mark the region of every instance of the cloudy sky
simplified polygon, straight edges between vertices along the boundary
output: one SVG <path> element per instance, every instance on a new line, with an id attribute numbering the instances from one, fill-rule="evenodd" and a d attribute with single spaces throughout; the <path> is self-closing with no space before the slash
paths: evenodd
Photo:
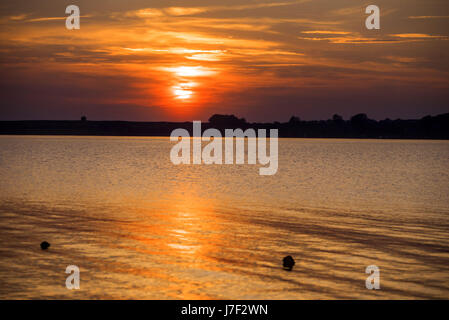
<path id="1" fill-rule="evenodd" d="M 82 114 L 93 120 L 206 120 L 214 113 L 234 114 L 250 121 L 287 121 L 293 114 L 305 119 L 329 119 L 335 112 L 347 117 L 363 111 L 373 118 L 417 118 L 429 114 L 449 112 L 449 2 L 445 0 L 288 0 L 184 0 L 180 1 L 158 0 L 100 0 L 72 1 L 50 0 L 30 1 L 16 0 L 0 3 L 0 119 L 78 119 Z M 65 7 L 71 4 L 79 5 L 81 13 L 81 30 L 67 30 L 65 26 Z M 381 8 L 381 30 L 365 29 L 365 8 L 372 3 Z"/>

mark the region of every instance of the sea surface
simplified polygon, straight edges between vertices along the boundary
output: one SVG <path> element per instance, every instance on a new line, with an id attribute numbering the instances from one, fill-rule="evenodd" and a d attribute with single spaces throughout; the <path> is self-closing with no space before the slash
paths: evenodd
<path id="1" fill-rule="evenodd" d="M 302 139 L 279 139 L 279 170 L 274 176 L 259 176 L 260 165 L 172 165 L 169 152 L 174 144 L 169 138 L 36 136 L 0 136 L 0 299 L 367 299 L 386 299 L 449 298 L 449 141 L 441 141 Z M 369 290 L 365 288 L 366 266 L 375 265 L 380 269 L 380 290 Z M 80 290 L 68 290 L 65 284 L 69 264 L 80 268 Z M 291 272 L 282 269 L 282 257 L 292 255 L 297 263 Z M 52 244 L 47 251 L 41 250 L 39 244 L 45 240 Z"/>

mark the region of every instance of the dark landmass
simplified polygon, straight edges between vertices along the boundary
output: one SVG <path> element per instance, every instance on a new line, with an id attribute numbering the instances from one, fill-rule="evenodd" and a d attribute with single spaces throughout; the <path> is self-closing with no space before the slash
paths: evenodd
<path id="1" fill-rule="evenodd" d="M 278 129 L 279 137 L 316 138 L 359 138 L 392 139 L 449 139 L 449 113 L 434 116 L 426 116 L 421 119 L 409 120 L 393 120 L 387 119 L 379 121 L 368 118 L 366 114 L 357 114 L 347 121 L 338 115 L 334 115 L 332 119 L 316 121 L 303 121 L 293 115 L 289 122 L 281 123 L 277 122 L 271 123 L 249 123 L 244 119 L 240 119 L 232 115 L 213 115 L 207 123 L 202 123 L 202 130 L 213 128 L 219 129 L 224 136 L 224 129 L 240 128 L 244 130 L 248 128 L 261 129 Z M 88 121 L 84 116 L 78 121 L 0 121 L 0 134 L 19 135 L 76 135 L 121 136 L 169 136 L 174 129 L 185 128 L 192 136 L 192 122 L 138 122 L 116 121 Z"/>

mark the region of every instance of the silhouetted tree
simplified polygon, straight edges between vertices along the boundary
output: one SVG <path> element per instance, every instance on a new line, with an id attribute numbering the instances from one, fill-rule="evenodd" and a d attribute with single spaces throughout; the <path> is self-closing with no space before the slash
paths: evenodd
<path id="1" fill-rule="evenodd" d="M 368 119 L 367 115 L 363 113 L 360 113 L 355 115 L 350 118 L 350 124 L 353 131 L 360 135 L 364 135 L 368 130 Z"/>
<path id="2" fill-rule="evenodd" d="M 332 118 L 333 121 L 336 122 L 341 122 L 343 121 L 343 117 L 341 115 L 335 114 L 334 114 Z"/>
<path id="3" fill-rule="evenodd" d="M 245 119 L 240 119 L 235 116 L 236 115 L 223 115 L 215 114 L 209 118 L 209 123 L 213 126 L 222 127 L 226 127 L 230 128 L 235 127 L 244 126 L 247 124 Z"/>
<path id="4" fill-rule="evenodd" d="M 351 124 L 362 124 L 366 123 L 368 119 L 367 115 L 363 113 L 359 113 L 351 117 L 350 122 L 351 120 Z"/>
<path id="5" fill-rule="evenodd" d="M 288 123 L 291 125 L 298 125 L 300 122 L 301 121 L 299 117 L 295 116 L 292 116 L 289 121 Z"/>

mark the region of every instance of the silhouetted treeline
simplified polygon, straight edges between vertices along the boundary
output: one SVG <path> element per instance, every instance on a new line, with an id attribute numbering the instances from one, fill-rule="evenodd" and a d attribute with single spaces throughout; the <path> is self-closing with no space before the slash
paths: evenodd
<path id="1" fill-rule="evenodd" d="M 233 115 L 214 115 L 210 118 L 208 123 L 202 123 L 202 131 L 211 128 L 218 128 L 224 136 L 224 130 L 237 128 L 246 129 L 250 128 L 259 129 L 279 129 L 279 137 L 320 138 L 373 138 L 396 139 L 449 139 L 449 113 L 433 116 L 427 116 L 421 119 L 411 120 L 393 120 L 387 119 L 379 121 L 371 119 L 365 114 L 356 114 L 348 120 L 344 120 L 340 115 L 334 115 L 330 120 L 310 121 L 302 121 L 299 117 L 293 116 L 288 122 L 282 123 L 278 122 L 270 123 L 249 123 L 244 119 L 240 119 Z M 80 121 L 0 121 L 0 134 L 64 135 L 145 136 L 169 136 L 175 128 L 185 128 L 192 136 L 192 122 L 137 122 L 115 121 L 89 121 L 83 116 Z"/>
<path id="2" fill-rule="evenodd" d="M 418 120 L 393 120 L 387 119 L 379 121 L 371 119 L 365 114 L 361 113 L 353 116 L 348 120 L 344 120 L 342 116 L 335 114 L 330 120 L 310 121 L 303 121 L 298 117 L 292 116 L 288 122 L 284 123 L 275 122 L 273 123 L 247 123 L 245 119 L 239 119 L 233 115 L 214 115 L 209 119 L 209 123 L 212 127 L 222 130 L 228 128 L 239 127 L 243 129 L 249 128 L 262 129 L 278 129 L 279 137 L 320 138 L 373 138 L 396 139 L 449 139 L 449 113 L 433 116 L 427 116 Z"/>

